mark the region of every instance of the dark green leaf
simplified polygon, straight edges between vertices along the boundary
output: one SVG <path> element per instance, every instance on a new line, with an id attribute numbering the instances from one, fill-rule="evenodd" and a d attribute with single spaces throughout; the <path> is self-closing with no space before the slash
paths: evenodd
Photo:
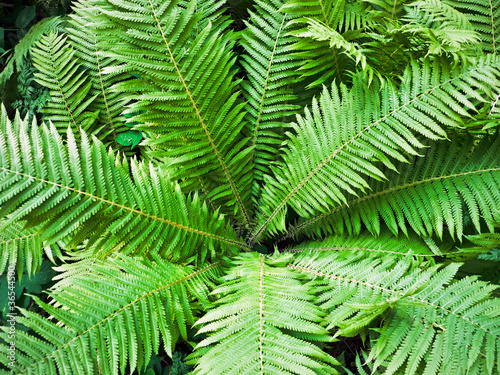
<path id="1" fill-rule="evenodd" d="M 16 20 L 15 24 L 17 28 L 25 28 L 34 18 L 36 14 L 36 7 L 34 4 L 33 6 L 27 7 L 22 10 L 19 14 Z"/>

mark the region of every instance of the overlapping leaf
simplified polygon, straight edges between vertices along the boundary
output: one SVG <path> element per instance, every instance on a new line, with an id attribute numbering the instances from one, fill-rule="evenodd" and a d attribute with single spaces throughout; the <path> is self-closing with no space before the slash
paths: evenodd
<path id="1" fill-rule="evenodd" d="M 244 125 L 242 109 L 245 103 L 238 103 L 233 66 L 235 57 L 231 51 L 234 42 L 212 30 L 210 22 L 203 30 L 197 30 L 202 13 L 197 13 L 197 2 L 192 0 L 186 8 L 176 1 L 142 0 L 113 1 L 113 9 L 102 11 L 123 29 L 116 28 L 115 38 L 120 38 L 107 47 L 106 55 L 121 61 L 123 65 L 105 68 L 106 73 L 116 74 L 124 71 L 133 74 L 136 78 L 118 85 L 117 89 L 127 93 L 132 101 L 128 113 L 142 113 L 130 120 L 140 123 L 135 129 L 147 132 L 150 136 L 146 143 L 153 148 L 152 155 L 172 157 L 171 172 L 174 178 L 183 180 L 182 186 L 188 191 L 204 191 L 208 198 L 231 215 L 235 213 L 240 223 L 249 225 L 251 213 L 251 195 L 252 177 L 251 148 L 247 146 L 248 140 L 239 133 Z"/>
<path id="2" fill-rule="evenodd" d="M 283 162 L 274 167 L 275 177 L 267 179 L 261 203 L 261 211 L 256 228 L 250 238 L 250 243 L 258 240 L 265 231 L 275 232 L 284 229 L 284 220 L 288 205 L 301 216 L 308 218 L 327 213 L 335 206 L 347 204 L 347 194 L 358 195 L 371 188 L 366 179 L 381 180 L 387 178 L 375 162 L 379 161 L 388 169 L 395 169 L 394 161 L 407 161 L 407 154 L 417 154 L 417 149 L 423 146 L 417 138 L 421 136 L 433 139 L 446 137 L 445 127 L 458 127 L 480 104 L 488 100 L 492 87 L 499 86 L 500 60 L 494 56 L 479 60 L 475 66 L 452 70 L 436 61 L 432 64 L 427 62 L 420 66 L 415 63 L 405 73 L 402 84 L 398 89 L 388 82 L 382 87 L 366 87 L 361 81 L 355 81 L 352 89 L 333 86 L 331 92 L 325 89 L 319 99 L 313 101 L 311 109 L 306 110 L 305 116 L 297 116 L 298 123 L 293 125 L 296 134 L 288 134 Z"/>
<path id="3" fill-rule="evenodd" d="M 27 123 L 22 121 L 20 130 L 16 133 L 7 119 L 5 130 L 0 131 L 0 216 L 9 215 L 9 220 L 3 225 L 26 219 L 31 226 L 41 225 L 42 239 L 53 242 L 70 236 L 68 245 L 76 245 L 86 240 L 88 246 L 94 245 L 102 256 L 115 251 L 130 253 L 153 252 L 174 260 L 204 260 L 209 254 L 213 257 L 229 248 L 244 247 L 218 212 L 209 212 L 206 204 L 196 195 L 185 196 L 177 185 L 168 181 L 164 175 L 153 168 L 132 161 L 130 173 L 112 153 L 107 154 L 101 142 L 95 140 L 91 143 L 85 133 L 81 133 L 81 145 L 77 146 L 72 132 L 68 130 L 68 141 L 64 143 L 54 127 L 48 129 L 44 126 L 40 129 L 34 124 L 29 132 Z"/>
<path id="4" fill-rule="evenodd" d="M 124 256 L 118 256 L 103 262 L 96 262 L 90 265 L 87 273 L 67 276 L 62 287 L 55 286 L 50 294 L 56 304 L 46 304 L 36 298 L 37 302 L 59 322 L 55 323 L 29 310 L 21 310 L 22 316 L 17 316 L 17 323 L 32 329 L 36 335 L 16 330 L 16 361 L 12 370 L 17 374 L 44 374 L 48 375 L 66 373 L 116 375 L 137 369 L 148 363 L 152 353 L 158 353 L 161 344 L 170 356 L 179 337 L 187 341 L 187 326 L 194 323 L 193 310 L 193 297 L 206 301 L 209 286 L 220 271 L 217 264 L 196 270 L 185 266 L 177 266 L 165 261 L 141 261 Z M 1 344 L 0 362 L 8 364 L 5 344 Z M 8 342 L 8 329 L 4 327 L 0 337 Z"/>

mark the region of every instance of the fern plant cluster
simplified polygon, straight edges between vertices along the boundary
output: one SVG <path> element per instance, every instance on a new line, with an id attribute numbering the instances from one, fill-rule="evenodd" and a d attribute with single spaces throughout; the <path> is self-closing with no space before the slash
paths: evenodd
<path id="1" fill-rule="evenodd" d="M 500 237 L 500 1 L 475 0 L 389 1 L 261 0 L 227 3 L 223 0 L 76 0 L 68 17 L 44 19 L 21 41 L 0 80 L 8 80 L 23 59 L 29 59 L 35 68 L 24 73 L 51 96 L 31 118 L 0 107 L 0 270 L 15 269 L 22 280 L 36 280 L 51 260 L 55 274 L 44 295 L 34 292 L 17 305 L 15 338 L 5 326 L 0 333 L 0 374 L 163 374 L 160 357 L 193 374 L 457 374 L 500 374 L 500 301 L 496 296 L 498 278 L 467 268 L 471 263 L 498 268 Z M 193 348 L 182 366 L 179 344 Z M 355 355 L 343 350 L 346 341 L 357 339 Z"/>

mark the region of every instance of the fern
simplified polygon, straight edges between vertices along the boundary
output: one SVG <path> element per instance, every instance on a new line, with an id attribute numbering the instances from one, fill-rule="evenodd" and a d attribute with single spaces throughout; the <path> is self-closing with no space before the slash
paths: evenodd
<path id="1" fill-rule="evenodd" d="M 351 195 L 346 201 L 329 211 L 308 220 L 304 220 L 290 229 L 287 235 L 291 236 L 300 231 L 308 234 L 337 232 L 342 233 L 347 229 L 348 233 L 358 234 L 362 224 L 375 235 L 379 234 L 382 221 L 394 234 L 401 230 L 407 234 L 407 227 L 411 227 L 420 236 L 430 236 L 435 233 L 442 238 L 444 230 L 461 239 L 464 225 L 463 218 L 464 212 L 468 213 L 476 230 L 480 233 L 482 220 L 491 232 L 494 227 L 491 221 L 496 210 L 496 203 L 500 197 L 497 187 L 500 179 L 500 159 L 497 151 L 500 142 L 500 138 L 497 135 L 483 138 L 480 144 L 475 145 L 473 139 L 469 138 L 464 142 L 455 137 L 451 143 L 432 143 L 430 148 L 425 152 L 425 158 L 418 157 L 396 174 L 390 170 L 384 171 L 388 178 L 388 182 L 371 180 L 369 193 L 362 196 Z"/>
<path id="2" fill-rule="evenodd" d="M 22 67 L 18 77 L 18 91 L 21 98 L 12 103 L 12 108 L 19 110 L 21 114 L 28 115 L 32 118 L 44 107 L 46 102 L 50 99 L 49 90 L 35 82 L 34 77 L 36 70 L 30 61 L 27 61 Z"/>
<path id="3" fill-rule="evenodd" d="M 22 266 L 26 263 L 28 275 L 40 268 L 42 262 L 43 246 L 39 236 L 36 230 L 25 230 L 23 224 L 16 223 L 7 227 L 0 235 L 0 250 L 2 257 L 0 264 L 0 272 L 4 272 L 8 266 L 13 267 L 17 265 L 19 274 L 22 274 L 23 269 Z M 1 226 L 3 221 L 7 221 L 3 219 L 0 223 Z"/>
<path id="4" fill-rule="evenodd" d="M 11 124 L 7 121 L 6 132 L 0 134 L 0 164 L 2 180 L 0 204 L 2 216 L 11 215 L 3 227 L 16 220 L 29 220 L 30 225 L 40 225 L 43 232 L 41 239 L 52 243 L 71 234 L 70 247 L 88 239 L 87 246 L 95 244 L 103 256 L 113 251 L 133 252 L 139 245 L 143 252 L 150 251 L 174 260 L 190 259 L 199 244 L 205 249 L 197 255 L 201 261 L 209 254 L 213 256 L 235 246 L 246 248 L 245 244 L 238 241 L 218 212 L 208 213 L 206 204 L 196 195 L 185 197 L 177 185 L 165 180 L 161 173 L 134 162 L 131 166 L 133 179 L 128 176 L 128 172 L 113 154 L 107 154 L 102 144 L 96 140 L 91 144 L 86 135 L 82 133 L 82 146 L 78 149 L 72 132 L 68 131 L 68 144 L 64 145 L 55 128 L 41 128 L 33 127 L 30 134 L 24 122 L 19 135 L 14 134 Z"/>
<path id="5" fill-rule="evenodd" d="M 374 11 L 370 13 L 372 17 L 376 17 L 380 23 L 381 21 L 389 23 L 393 23 L 397 21 L 404 16 L 405 12 L 404 5 L 410 2 L 407 0 L 366 0 L 370 4 Z"/>
<path id="6" fill-rule="evenodd" d="M 241 64 L 248 76 L 248 82 L 242 82 L 243 93 L 245 100 L 249 103 L 244 107 L 248 111 L 245 118 L 248 122 L 248 134 L 254 147 L 255 178 L 258 182 L 263 180 L 265 175 L 270 173 L 269 165 L 276 157 L 276 152 L 283 139 L 284 130 L 287 126 L 287 120 L 298 108 L 297 102 L 298 98 L 293 89 L 297 75 L 296 71 L 301 62 L 291 54 L 292 44 L 296 42 L 297 38 L 287 35 L 293 28 L 293 15 L 278 12 L 284 3 L 280 1 L 275 1 L 268 3 L 261 1 L 256 3 L 255 12 L 250 11 L 251 20 L 246 23 L 247 27 L 242 33 L 241 44 L 247 54 L 242 56 Z"/>
<path id="7" fill-rule="evenodd" d="M 128 111 L 133 113 L 144 112 L 132 119 L 142 124 L 133 128 L 155 134 L 147 143 L 155 149 L 154 155 L 165 155 L 172 158 L 172 178 L 183 180 L 183 185 L 190 190 L 204 191 L 209 199 L 230 208 L 229 212 L 236 212 L 239 222 L 249 226 L 251 207 L 251 148 L 244 146 L 248 140 L 238 135 L 244 125 L 242 105 L 236 102 L 237 94 L 235 87 L 234 72 L 229 71 L 235 60 L 230 50 L 234 43 L 216 33 L 212 35 L 209 24 L 193 40 L 189 38 L 198 25 L 199 15 L 195 14 L 196 2 L 192 1 L 186 9 L 180 8 L 175 1 L 169 2 L 147 1 L 123 1 L 116 5 L 116 9 L 103 12 L 116 22 L 124 24 L 127 32 L 116 34 L 123 41 L 106 55 L 126 62 L 122 66 L 106 69 L 106 73 L 125 71 L 139 75 L 139 78 L 125 82 L 116 88 L 128 93 L 135 93 L 139 88 L 143 89 L 142 94 L 129 96 L 134 102 Z M 142 16 L 136 18 L 136 11 Z"/>
<path id="8" fill-rule="evenodd" d="M 388 231 L 377 237 L 373 237 L 370 233 L 360 233 L 357 237 L 349 236 L 329 236 L 319 241 L 312 241 L 304 242 L 297 246 L 285 249 L 288 252 L 309 252 L 316 251 L 320 252 L 329 251 L 350 251 L 354 253 L 364 252 L 368 255 L 372 253 L 377 253 L 382 255 L 391 254 L 405 256 L 410 249 L 415 257 L 431 257 L 437 255 L 443 255 L 441 251 L 432 240 L 427 238 L 424 240 L 417 236 L 413 235 L 409 238 L 402 236 L 397 237 Z"/>
<path id="9" fill-rule="evenodd" d="M 320 290 L 319 300 L 324 308 L 330 311 L 327 320 L 330 327 L 339 327 L 338 335 L 354 335 L 385 314 L 384 326 L 375 337 L 368 361 L 375 360 L 374 372 L 380 367 L 384 374 L 446 373 L 461 374 L 469 373 L 490 374 L 498 372 L 498 365 L 495 361 L 499 342 L 500 311 L 498 299 L 488 299 L 489 295 L 496 287 L 477 281 L 475 277 L 450 283 L 459 265 L 451 265 L 438 272 L 433 268 L 422 271 L 412 265 L 410 261 L 395 263 L 393 258 L 360 259 L 360 255 L 343 256 L 339 253 L 332 254 L 319 253 L 305 254 L 289 267 L 317 279 L 315 287 Z"/>
<path id="10" fill-rule="evenodd" d="M 473 27 L 465 15 L 454 8 L 439 0 L 434 0 L 430 1 L 415 1 L 408 6 L 407 13 L 403 20 L 408 23 L 406 32 L 415 33 L 419 34 L 428 40 L 428 54 L 434 54 L 438 55 L 449 54 L 453 55 L 457 63 L 461 60 L 466 60 L 469 55 L 474 55 L 472 48 L 479 40 L 479 35 L 474 31 Z"/>
<path id="11" fill-rule="evenodd" d="M 55 23 L 68 21 L 67 29 L 48 30 L 27 53 L 39 70 L 37 80 L 51 90 L 52 101 L 44 108 L 46 124 L 0 109 L 0 268 L 16 266 L 19 277 L 26 266 L 32 284 L 41 279 L 50 260 L 54 265 L 54 284 L 28 306 L 28 295 L 1 295 L 0 305 L 7 306 L 7 297 L 27 304 L 18 308 L 14 342 L 9 326 L 0 328 L 0 373 L 109 375 L 170 372 L 186 354 L 193 374 L 375 374 L 454 375 L 499 373 L 500 304 L 495 286 L 476 279 L 497 281 L 498 265 L 490 261 L 488 270 L 472 268 L 498 256 L 500 181 L 498 117 L 500 85 L 500 59 L 492 51 L 496 23 L 495 10 L 487 3 L 452 1 L 284 1 L 160 0 L 76 0 L 72 14 Z M 121 138 L 136 134 L 134 155 L 113 150 Z M 489 8 L 491 23 L 483 17 Z"/>
<path id="12" fill-rule="evenodd" d="M 92 131 L 98 118 L 98 111 L 91 112 L 86 110 L 95 98 L 89 95 L 91 84 L 88 80 L 86 75 L 74 58 L 74 51 L 64 43 L 66 39 L 63 35 L 59 36 L 55 33 L 51 33 L 41 38 L 32 51 L 34 65 L 40 72 L 35 74 L 38 83 L 50 89 L 51 100 L 47 104 L 43 111 L 45 118 L 49 119 L 58 128 L 66 129 L 69 125 L 76 133 L 80 126 L 87 131 Z"/>
<path id="13" fill-rule="evenodd" d="M 241 255 L 235 259 L 231 268 L 224 278 L 224 282 L 212 292 L 222 295 L 216 307 L 195 323 L 204 325 L 198 332 L 213 332 L 210 336 L 199 343 L 194 358 L 203 355 L 195 361 L 198 365 L 193 374 L 260 373 L 301 374 L 337 374 L 328 364 L 338 364 L 335 360 L 318 348 L 300 339 L 300 337 L 312 337 L 317 340 L 328 340 L 327 331 L 317 323 L 321 321 L 321 312 L 311 303 L 305 288 L 285 266 L 290 257 L 282 256 L 272 260 L 265 260 L 262 255 L 254 253 Z"/>
<path id="14" fill-rule="evenodd" d="M 369 83 L 373 80 L 374 74 L 381 78 L 381 77 L 371 66 L 367 65 L 367 59 L 360 48 L 354 43 L 348 41 L 338 32 L 328 26 L 313 19 L 308 19 L 308 26 L 306 30 L 301 30 L 292 34 L 298 37 L 307 38 L 307 41 L 298 44 L 295 48 L 301 48 L 302 45 L 313 42 L 320 42 L 319 45 L 323 45 L 322 42 L 329 41 L 328 45 L 329 49 L 335 49 L 339 51 L 343 51 L 349 58 L 355 61 L 356 65 L 359 64 L 364 72 L 367 73 Z M 313 60 L 308 63 L 312 65 Z"/>
<path id="15" fill-rule="evenodd" d="M 335 79 L 339 82 L 342 82 L 343 73 L 347 66 L 348 58 L 343 54 L 344 50 L 333 48 L 324 40 L 310 39 L 306 25 L 307 17 L 325 26 L 334 29 L 342 22 L 342 17 L 345 1 L 301 1 L 291 0 L 282 7 L 282 12 L 287 12 L 303 17 L 296 22 L 302 21 L 303 30 L 293 33 L 304 39 L 297 42 L 293 48 L 297 51 L 296 56 L 304 61 L 301 70 L 303 77 L 310 77 L 308 88 L 314 87 L 324 83 L 328 83 Z M 349 44 L 344 41 L 341 47 Z"/>
<path id="16" fill-rule="evenodd" d="M 116 75 L 104 75 L 103 70 L 107 67 L 117 64 L 114 60 L 101 56 L 100 45 L 105 37 L 109 37 L 108 33 L 113 25 L 106 25 L 102 18 L 100 8 L 106 8 L 106 2 L 99 0 L 82 0 L 73 4 L 75 13 L 70 16 L 71 27 L 68 27 L 68 34 L 75 53 L 82 65 L 87 68 L 86 72 L 92 84 L 87 95 L 94 98 L 89 105 L 89 111 L 99 113 L 99 123 L 98 128 L 102 128 L 99 138 L 104 141 L 115 140 L 119 134 L 127 130 L 124 119 L 121 115 L 124 108 L 130 100 L 127 96 L 114 90 L 114 86 L 118 83 L 126 80 L 130 77 L 124 73 Z"/>
<path id="17" fill-rule="evenodd" d="M 217 265 L 211 265 L 197 271 L 185 266 L 176 266 L 164 261 L 151 262 L 134 260 L 123 255 L 103 262 L 96 262 L 89 269 L 87 274 L 74 276 L 66 280 L 71 282 L 71 290 L 54 285 L 51 295 L 55 303 L 65 306 L 60 309 L 35 299 L 58 320 L 58 324 L 25 309 L 17 321 L 40 335 L 37 339 L 22 333 L 17 336 L 16 343 L 19 350 L 16 357 L 17 365 L 13 370 L 19 374 L 46 374 L 58 371 L 66 373 L 96 374 L 99 368 L 104 374 L 124 372 L 127 367 L 132 371 L 148 362 L 150 356 L 162 342 L 166 352 L 172 355 L 174 342 L 180 336 L 187 340 L 186 324 L 194 324 L 193 311 L 196 307 L 189 300 L 194 296 L 203 299 L 207 292 L 206 287 L 217 273 Z M 7 340 L 7 334 L 1 333 L 0 337 Z M 3 351 L 0 360 L 5 359 Z"/>
<path id="18" fill-rule="evenodd" d="M 325 88 L 319 100 L 313 100 L 312 111 L 307 110 L 304 117 L 298 116 L 298 124 L 293 125 L 296 135 L 290 133 L 284 163 L 292 168 L 274 168 L 275 177 L 268 180 L 262 198 L 262 211 L 255 230 L 251 237 L 251 242 L 258 240 L 267 231 L 273 232 L 284 230 L 283 222 L 288 204 L 303 217 L 317 216 L 330 211 L 327 207 L 347 203 L 343 190 L 353 195 L 358 195 L 355 189 L 362 192 L 369 187 L 364 176 L 379 180 L 385 179 L 385 175 L 372 161 L 379 160 L 389 169 L 395 169 L 387 155 L 399 161 L 406 161 L 404 153 L 416 154 L 415 149 L 423 145 L 412 135 L 412 131 L 436 140 L 447 135 L 439 123 L 454 127 L 460 126 L 463 121 L 460 116 L 469 116 L 464 107 L 475 111 L 475 106 L 468 98 L 484 101 L 486 80 L 496 82 L 498 74 L 498 60 L 483 60 L 479 68 L 450 71 L 437 63 L 418 67 L 414 64 L 406 72 L 399 90 L 387 83 L 380 91 L 376 88 L 367 89 L 358 81 L 350 91 L 342 85 L 338 90 L 334 85 L 329 93 Z M 476 69 L 484 70 L 484 76 L 478 76 Z M 463 87 L 467 87 L 467 92 L 461 93 Z M 305 193 L 307 200 L 302 198 Z"/>
<path id="19" fill-rule="evenodd" d="M 7 61 L 5 66 L 0 74 L 0 87 L 3 87 L 17 69 L 18 72 L 22 70 L 23 61 L 28 55 L 30 51 L 45 33 L 62 30 L 62 20 L 58 17 L 50 17 L 44 19 L 32 27 L 30 30 L 15 47 L 14 52 Z"/>
<path id="20" fill-rule="evenodd" d="M 486 1 L 446 0 L 446 3 L 465 13 L 476 32 L 478 32 L 481 38 L 480 48 L 489 52 L 498 53 L 500 46 L 500 2 L 497 0 Z"/>

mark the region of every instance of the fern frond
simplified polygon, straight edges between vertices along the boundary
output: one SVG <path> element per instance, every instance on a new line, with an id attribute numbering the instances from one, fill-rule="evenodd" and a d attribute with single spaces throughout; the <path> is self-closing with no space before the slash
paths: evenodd
<path id="1" fill-rule="evenodd" d="M 476 32 L 478 32 L 481 38 L 481 42 L 480 47 L 485 51 L 496 53 L 500 52 L 500 0 L 446 0 L 446 3 L 465 13 Z"/>
<path id="2" fill-rule="evenodd" d="M 328 42 L 323 40 L 315 40 L 308 37 L 307 28 L 306 24 L 308 19 L 313 20 L 330 28 L 334 31 L 339 23 L 341 23 L 345 1 L 322 0 L 318 1 L 304 1 L 290 0 L 281 8 L 281 12 L 287 12 L 298 17 L 304 17 L 295 21 L 302 24 L 303 28 L 295 33 L 301 38 L 293 47 L 296 51 L 295 56 L 299 59 L 304 61 L 300 69 L 303 78 L 307 77 L 311 82 L 309 82 L 308 88 L 317 87 L 324 83 L 329 84 L 335 79 L 338 84 L 342 81 L 344 69 L 345 69 L 349 60 L 342 50 L 330 47 Z"/>
<path id="3" fill-rule="evenodd" d="M 98 117 L 98 111 L 90 112 L 88 107 L 96 97 L 90 95 L 91 83 L 74 56 L 75 52 L 66 42 L 66 36 L 52 33 L 42 37 L 31 51 L 34 66 L 38 69 L 39 73 L 35 73 L 36 81 L 50 90 L 51 100 L 47 102 L 42 112 L 62 133 L 70 126 L 76 133 L 80 127 L 89 132 L 94 130 Z"/>
<path id="4" fill-rule="evenodd" d="M 425 39 L 429 45 L 427 54 L 434 54 L 438 55 L 447 54 L 452 54 L 457 62 L 469 56 L 477 55 L 477 51 L 472 48 L 480 41 L 479 34 L 473 28 L 466 15 L 442 1 L 438 0 L 420 1 L 420 0 L 412 3 L 407 6 L 407 13 L 403 20 L 406 24 L 401 28 L 406 32 L 418 34 Z"/>
<path id="5" fill-rule="evenodd" d="M 385 175 L 374 162 L 379 160 L 389 169 L 396 169 L 390 158 L 403 162 L 407 160 L 406 153 L 416 155 L 415 149 L 423 147 L 415 135 L 419 135 L 432 139 L 446 137 L 445 126 L 457 127 L 463 123 L 462 118 L 470 116 L 467 110 L 475 112 L 476 106 L 472 101 L 484 102 L 490 93 L 490 86 L 497 87 L 500 70 L 500 59 L 489 56 L 472 65 L 451 71 L 437 61 L 433 63 L 426 62 L 422 67 L 414 64 L 406 72 L 399 90 L 388 82 L 383 88 L 373 87 L 367 88 L 357 80 L 351 90 L 342 85 L 338 88 L 333 86 L 331 93 L 325 88 L 320 98 L 313 101 L 311 110 L 306 110 L 305 117 L 297 116 L 298 123 L 293 125 L 296 134 L 289 134 L 284 151 L 284 162 L 273 169 L 276 177 L 269 179 L 264 187 L 258 224 L 249 239 L 250 243 L 257 241 L 266 230 L 271 233 L 284 230 L 284 219 L 288 205 L 302 217 L 309 218 L 328 213 L 334 207 L 348 203 L 345 193 L 356 196 L 370 188 L 365 177 L 375 180 L 385 180 Z M 417 233 L 430 233 L 429 222 L 422 227 L 416 226 Z M 377 223 L 370 223 L 370 230 L 377 233 Z M 453 228 L 459 236 L 461 228 Z M 425 208 L 426 218 L 430 215 Z M 397 231 L 393 225 L 391 229 Z"/>
<path id="6" fill-rule="evenodd" d="M 322 46 L 324 42 L 328 42 L 328 49 L 336 49 L 336 50 L 343 53 L 357 64 L 359 64 L 362 70 L 367 74 L 369 84 L 373 79 L 374 74 L 381 77 L 367 62 L 367 59 L 359 45 L 354 42 L 350 42 L 344 38 L 341 34 L 332 28 L 314 19 L 307 19 L 307 28 L 291 33 L 300 38 L 306 38 L 301 42 L 297 43 L 295 47 L 297 49 L 305 49 L 308 44 L 311 45 L 319 42 L 318 47 Z M 312 66 L 312 61 L 310 61 L 308 65 Z M 308 49 L 313 49 L 309 45 Z"/>
<path id="7" fill-rule="evenodd" d="M 339 1 L 329 0 L 299 0 L 290 0 L 281 7 L 281 12 L 289 12 L 298 16 L 313 18 L 335 29 L 340 22 L 341 22 L 346 1 L 344 0 Z"/>
<path id="8" fill-rule="evenodd" d="M 21 71 L 24 59 L 27 57 L 31 50 L 44 34 L 47 34 L 51 32 L 63 31 L 62 24 L 62 19 L 59 17 L 46 17 L 30 28 L 29 32 L 24 36 L 14 48 L 14 52 L 8 59 L 0 75 L 0 87 L 4 86 L 6 82 L 10 79 L 15 70 Z"/>
<path id="9" fill-rule="evenodd" d="M 495 218 L 489 222 L 497 229 L 497 232 L 486 233 L 471 235 L 466 236 L 467 240 L 471 242 L 472 246 L 465 248 L 465 251 L 467 251 L 483 253 L 479 255 L 478 259 L 493 260 L 498 261 L 500 253 L 500 233 L 498 233 L 498 229 L 500 226 L 500 211 L 498 211 L 494 214 Z M 483 254 L 486 252 L 488 252 L 487 254 Z"/>
<path id="10" fill-rule="evenodd" d="M 62 288 L 55 285 L 50 294 L 54 304 L 45 304 L 35 297 L 36 302 L 56 320 L 57 324 L 30 311 L 20 309 L 23 316 L 17 316 L 17 323 L 32 329 L 35 335 L 17 331 L 16 336 L 16 363 L 13 370 L 16 374 L 97 374 L 100 370 L 103 375 L 125 373 L 126 369 L 131 372 L 147 363 L 153 353 L 157 353 L 162 342 L 166 352 L 171 356 L 178 337 L 187 340 L 187 326 L 194 323 L 193 311 L 196 307 L 192 298 L 204 298 L 213 279 L 219 275 L 219 266 L 215 264 L 197 270 L 184 266 L 177 266 L 161 260 L 153 262 L 120 256 L 92 264 L 87 274 L 70 276 Z M 0 337 L 8 342 L 6 330 L 4 327 Z"/>
<path id="11" fill-rule="evenodd" d="M 495 256 L 499 253 L 500 245 L 500 233 L 481 233 L 483 234 L 471 235 L 465 237 L 471 242 L 472 242 L 473 246 L 462 249 L 470 252 L 484 253 L 479 255 L 478 259 L 493 260 L 497 260 L 497 256 Z M 483 254 L 487 252 L 490 254 Z"/>
<path id="12" fill-rule="evenodd" d="M 249 81 L 242 81 L 241 85 L 244 97 L 247 102 L 245 119 L 248 123 L 246 132 L 251 139 L 254 150 L 253 161 L 255 165 L 255 171 L 254 178 L 261 183 L 264 174 L 270 174 L 269 164 L 275 160 L 278 148 L 281 144 L 287 120 L 300 107 L 296 104 L 297 97 L 292 90 L 298 76 L 296 71 L 301 63 L 291 52 L 291 47 L 298 39 L 286 34 L 293 30 L 293 25 L 289 22 L 295 18 L 291 14 L 277 12 L 283 4 L 283 0 L 274 0 L 267 2 L 256 0 L 255 10 L 249 10 L 250 20 L 245 22 L 247 28 L 241 33 L 241 43 L 246 53 L 241 58 L 241 64 L 247 75 Z"/>
<path id="13" fill-rule="evenodd" d="M 123 73 L 114 75 L 110 74 L 103 74 L 103 70 L 107 67 L 119 64 L 116 60 L 102 56 L 101 45 L 103 39 L 109 38 L 114 31 L 115 24 L 109 22 L 106 17 L 102 15 L 102 9 L 110 8 L 108 2 L 101 0 L 81 0 L 72 3 L 74 13 L 69 15 L 70 26 L 67 30 L 69 41 L 75 52 L 75 56 L 86 69 L 86 73 L 92 84 L 88 95 L 95 98 L 89 105 L 89 110 L 99 114 L 99 124 L 98 128 L 102 128 L 98 136 L 105 144 L 109 141 L 116 141 L 117 135 L 129 129 L 125 124 L 126 120 L 121 114 L 130 101 L 128 96 L 113 89 L 115 85 L 130 78 L 129 74 Z"/>
<path id="14" fill-rule="evenodd" d="M 69 237 L 68 246 L 80 244 L 83 240 L 87 240 L 87 246 L 95 245 L 103 257 L 112 251 L 135 252 L 152 252 L 177 261 L 204 260 L 208 254 L 213 257 L 235 246 L 246 248 L 239 240 L 219 212 L 210 213 L 205 202 L 201 201 L 197 195 L 184 195 L 177 184 L 171 183 L 162 172 L 132 161 L 131 172 L 133 179 L 112 152 L 106 153 L 103 144 L 96 139 L 91 143 L 85 133 L 81 133 L 81 146 L 77 147 L 72 132 L 68 130 L 67 146 L 53 126 L 49 130 L 44 126 L 40 129 L 34 124 L 29 132 L 24 121 L 20 132 L 13 132 L 8 120 L 6 130 L 0 133 L 0 218 L 10 214 L 9 222 L 26 219 L 30 225 L 41 225 L 42 239 L 50 243 Z"/>
<path id="15" fill-rule="evenodd" d="M 418 0 L 406 5 L 407 10 L 414 8 L 416 13 L 420 14 L 420 18 L 426 26 L 430 26 L 433 23 L 455 23 L 459 29 L 472 31 L 473 28 L 466 15 L 451 6 L 446 1 L 436 0 L 430 0 L 426 1 Z M 408 15 L 404 16 L 408 18 Z"/>
<path id="16" fill-rule="evenodd" d="M 226 29 L 233 22 L 226 13 L 227 2 L 224 0 L 197 0 L 196 2 L 195 11 L 199 16 L 197 23 L 192 36 L 194 38 L 210 24 L 212 32 L 216 32 L 222 34 L 228 38 L 232 38 L 232 32 Z M 191 1 L 187 0 L 181 0 L 180 5 L 187 10 Z"/>
<path id="17" fill-rule="evenodd" d="M 376 25 L 371 19 L 367 11 L 367 7 L 368 7 L 366 2 L 350 1 L 344 5 L 343 12 L 340 13 L 341 16 L 337 25 L 334 24 L 329 26 L 339 31 L 344 33 L 348 31 L 361 30 L 365 30 L 372 27 Z"/>
<path id="18" fill-rule="evenodd" d="M 150 133 L 151 137 L 146 143 L 155 149 L 151 155 L 173 157 L 171 173 L 174 179 L 181 179 L 187 191 L 197 190 L 207 192 L 207 198 L 217 205 L 223 204 L 231 214 L 235 213 L 240 223 L 248 225 L 250 221 L 252 176 L 251 148 L 245 145 L 248 140 L 239 135 L 244 123 L 243 103 L 237 103 L 236 82 L 232 68 L 235 58 L 231 50 L 234 42 L 211 31 L 211 25 L 206 26 L 192 41 L 190 38 L 201 16 L 196 14 L 196 1 L 191 1 L 187 9 L 179 6 L 177 1 L 142 0 L 138 1 L 125 0 L 114 4 L 114 10 L 103 10 L 110 19 L 124 27 L 125 32 L 115 34 L 123 42 L 111 44 L 106 55 L 124 61 L 122 66 L 105 69 L 107 73 L 127 71 L 141 77 L 119 84 L 117 88 L 128 93 L 133 102 L 127 112 L 141 114 L 130 119 L 142 123 L 134 128 Z"/>
<path id="19" fill-rule="evenodd" d="M 380 231 L 382 221 L 395 234 L 401 229 L 406 234 L 408 226 L 421 236 L 430 236 L 435 233 L 441 238 L 446 230 L 453 237 L 463 238 L 464 215 L 468 214 L 477 232 L 481 232 L 481 224 L 483 220 L 489 230 L 493 232 L 494 226 L 491 222 L 500 200 L 500 192 L 498 188 L 500 181 L 500 155 L 498 151 L 500 144 L 499 134 L 482 138 L 478 144 L 470 137 L 463 142 L 456 137 L 450 142 L 433 142 L 422 157 L 416 157 L 410 163 L 398 168 L 398 174 L 388 170 L 383 171 L 388 178 L 388 182 L 370 181 L 370 192 L 359 197 L 352 195 L 348 197 L 346 202 L 310 220 L 304 220 L 289 230 L 287 236 L 292 236 L 299 232 L 303 232 L 309 235 L 316 233 L 342 233 L 347 229 L 348 233 L 357 234 L 363 225 L 376 236 Z M 310 226 L 315 222 L 314 229 Z"/>
<path id="20" fill-rule="evenodd" d="M 368 359 L 374 362 L 374 373 L 378 370 L 386 374 L 491 374 L 500 371 L 497 361 L 500 345 L 500 300 L 490 298 L 490 294 L 497 287 L 479 281 L 474 277 L 451 282 L 460 265 L 453 264 L 439 271 L 434 267 L 423 271 L 413 265 L 411 261 L 397 261 L 392 257 L 362 259 L 360 255 L 340 253 L 317 253 L 303 254 L 290 268 L 314 278 L 316 283 L 314 288 L 319 291 L 318 300 L 329 313 L 327 319 L 330 327 L 339 327 L 338 335 L 355 335 L 383 318 Z"/>
<path id="21" fill-rule="evenodd" d="M 409 0 L 366 0 L 367 3 L 370 4 L 373 9 L 370 12 L 371 17 L 381 22 L 385 23 L 389 25 L 393 25 L 397 23 L 401 17 L 405 15 L 405 10 L 404 6 L 409 3 Z"/>
<path id="22" fill-rule="evenodd" d="M 327 331 L 317 323 L 321 321 L 321 314 L 318 308 L 309 302 L 311 298 L 306 287 L 285 266 L 290 256 L 281 256 L 274 260 L 268 259 L 257 253 L 247 253 L 237 257 L 227 275 L 223 277 L 224 282 L 211 293 L 223 295 L 217 305 L 195 324 L 204 324 L 199 332 L 211 332 L 208 337 L 199 343 L 193 356 L 197 365 L 193 374 L 280 374 L 334 374 L 338 373 L 329 365 L 338 363 L 330 356 L 314 345 L 299 338 L 310 335 L 319 339 L 328 340 Z"/>

